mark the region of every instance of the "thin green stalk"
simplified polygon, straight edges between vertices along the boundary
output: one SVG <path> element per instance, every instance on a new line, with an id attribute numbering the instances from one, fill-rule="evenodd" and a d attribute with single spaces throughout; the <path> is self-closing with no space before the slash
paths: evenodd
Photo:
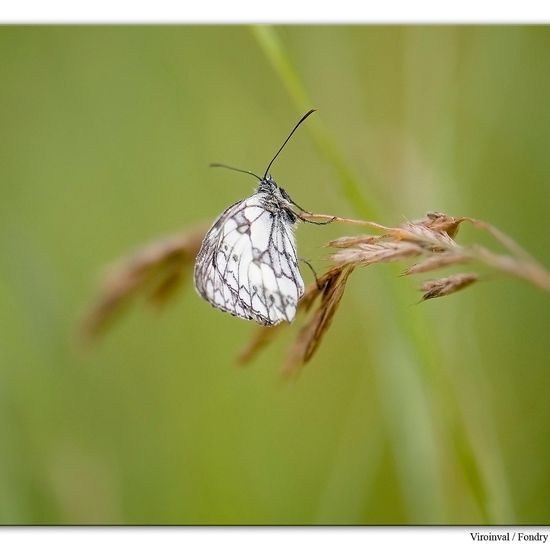
<path id="1" fill-rule="evenodd" d="M 491 509 L 490 502 L 498 495 L 502 497 L 491 476 L 479 463 L 482 451 L 476 448 L 471 426 L 461 427 L 464 423 L 453 387 L 438 363 L 439 354 L 434 340 L 425 338 L 430 331 L 427 318 L 422 319 L 422 330 L 402 306 L 405 300 L 403 288 L 392 283 L 386 299 L 395 302 L 394 307 L 386 308 L 389 326 L 394 325 L 397 333 L 392 340 L 400 343 L 396 348 L 380 352 L 375 368 L 379 387 L 384 396 L 386 418 L 395 453 L 403 496 L 411 523 L 444 523 L 452 520 L 447 505 L 443 457 L 456 453 L 451 435 L 447 434 L 448 423 L 460 426 L 458 436 L 463 446 L 461 467 L 468 475 L 471 493 L 478 503 L 483 521 L 494 522 L 511 521 Z M 364 198 L 362 190 L 364 186 L 352 172 L 320 120 L 310 126 L 313 138 L 320 151 L 335 168 L 342 191 L 359 216 L 375 220 L 380 209 Z M 275 29 L 268 26 L 253 26 L 252 31 L 259 46 L 264 52 L 298 108 L 305 110 L 313 104 Z"/>

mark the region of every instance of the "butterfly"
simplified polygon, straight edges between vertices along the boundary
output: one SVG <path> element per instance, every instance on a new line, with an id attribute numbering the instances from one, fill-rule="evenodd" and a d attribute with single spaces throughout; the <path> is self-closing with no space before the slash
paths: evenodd
<path id="1" fill-rule="evenodd" d="M 212 165 L 250 174 L 260 181 L 253 195 L 230 206 L 220 215 L 206 234 L 196 259 L 194 273 L 195 288 L 200 295 L 216 308 L 241 318 L 254 321 L 261 325 L 272 326 L 284 321 L 291 322 L 295 318 L 298 303 L 304 292 L 304 283 L 298 267 L 298 260 L 293 230 L 298 220 L 321 224 L 327 222 L 315 222 L 306 219 L 292 208 L 297 207 L 302 213 L 307 212 L 295 203 L 284 189 L 277 184 L 268 173 L 271 166 L 299 125 L 316 110 L 310 110 L 300 119 L 268 165 L 263 177 L 248 171 L 217 163 Z"/>

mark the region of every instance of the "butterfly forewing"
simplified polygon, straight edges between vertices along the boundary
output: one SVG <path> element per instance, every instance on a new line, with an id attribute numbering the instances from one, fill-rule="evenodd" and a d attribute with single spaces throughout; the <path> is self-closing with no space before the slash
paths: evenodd
<path id="1" fill-rule="evenodd" d="M 304 285 L 298 267 L 293 232 L 293 222 L 282 209 L 273 208 L 265 193 L 258 192 L 252 196 L 229 207 L 216 221 L 205 237 L 195 265 L 195 285 L 200 295 L 217 308 L 242 318 L 254 320 L 263 325 L 274 325 L 284 320 L 290 322 L 295 316 L 297 303 L 304 291 Z"/>

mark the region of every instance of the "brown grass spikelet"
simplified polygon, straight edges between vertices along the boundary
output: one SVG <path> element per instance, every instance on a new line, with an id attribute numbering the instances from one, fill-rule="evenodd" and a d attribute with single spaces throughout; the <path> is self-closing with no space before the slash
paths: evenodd
<path id="1" fill-rule="evenodd" d="M 392 262 L 402 260 L 422 254 L 422 248 L 416 244 L 402 241 L 394 241 L 386 240 L 372 243 L 373 244 L 361 243 L 354 246 L 340 250 L 330 255 L 331 261 L 338 265 L 343 265 L 366 266 L 376 263 Z"/>
<path id="2" fill-rule="evenodd" d="M 423 218 L 412 223 L 416 225 L 421 225 L 440 233 L 446 233 L 450 238 L 454 239 L 458 231 L 460 224 L 467 218 L 461 217 L 454 217 L 438 212 L 430 212 Z"/>
<path id="3" fill-rule="evenodd" d="M 261 326 L 255 327 L 253 335 L 239 353 L 237 359 L 238 364 L 242 366 L 249 364 L 258 354 L 261 350 L 274 340 L 284 326 L 282 323 L 271 327 L 267 326 Z"/>
<path id="4" fill-rule="evenodd" d="M 372 244 L 382 239 L 382 236 L 372 235 L 361 235 L 357 236 L 347 236 L 338 238 L 330 241 L 326 246 L 333 248 L 349 248 L 363 244 Z"/>
<path id="5" fill-rule="evenodd" d="M 85 314 L 81 329 L 81 334 L 85 343 L 89 343 L 97 338 L 126 307 L 133 300 L 142 295 L 152 304 L 159 306 L 164 305 L 177 291 L 192 268 L 206 230 L 205 226 L 153 242 L 109 267 L 94 302 Z"/>
<path id="6" fill-rule="evenodd" d="M 421 289 L 424 293 L 422 297 L 422 301 L 449 295 L 465 288 L 478 281 L 479 277 L 476 273 L 459 273 L 443 278 L 426 281 L 421 285 Z"/>
<path id="7" fill-rule="evenodd" d="M 436 252 L 451 248 L 457 243 L 444 231 L 439 231 L 427 226 L 408 222 L 402 226 L 397 228 L 393 228 L 388 232 L 388 236 L 396 241 L 403 241 L 415 243 L 423 248 Z"/>
<path id="8" fill-rule="evenodd" d="M 446 251 L 428 257 L 406 269 L 403 273 L 403 275 L 409 275 L 423 273 L 450 266 L 465 263 L 471 259 L 459 252 L 453 251 Z"/>
<path id="9" fill-rule="evenodd" d="M 309 320 L 302 326 L 297 337 L 288 354 L 283 370 L 284 374 L 289 374 L 298 367 L 307 363 L 312 357 L 318 348 L 332 321 L 343 296 L 348 278 L 354 268 L 353 266 L 338 266 L 326 272 L 319 281 L 322 291 L 316 293 L 314 289 L 318 289 L 317 284 L 310 286 L 310 296 L 305 295 L 307 303 L 311 305 L 320 294 L 319 306 L 312 313 Z"/>

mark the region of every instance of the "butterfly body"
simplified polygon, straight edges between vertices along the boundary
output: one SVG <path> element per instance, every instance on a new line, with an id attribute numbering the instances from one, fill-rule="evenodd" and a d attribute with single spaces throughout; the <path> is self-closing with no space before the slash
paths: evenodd
<path id="1" fill-rule="evenodd" d="M 244 319 L 253 320 L 262 325 L 275 325 L 283 321 L 291 322 L 295 316 L 297 304 L 304 291 L 304 284 L 299 270 L 293 228 L 299 218 L 291 207 L 293 203 L 288 194 L 267 174 L 260 182 L 256 191 L 252 196 L 236 203 L 225 210 L 215 222 L 205 236 L 195 264 L 195 286 L 199 294 L 216 308 Z"/>

